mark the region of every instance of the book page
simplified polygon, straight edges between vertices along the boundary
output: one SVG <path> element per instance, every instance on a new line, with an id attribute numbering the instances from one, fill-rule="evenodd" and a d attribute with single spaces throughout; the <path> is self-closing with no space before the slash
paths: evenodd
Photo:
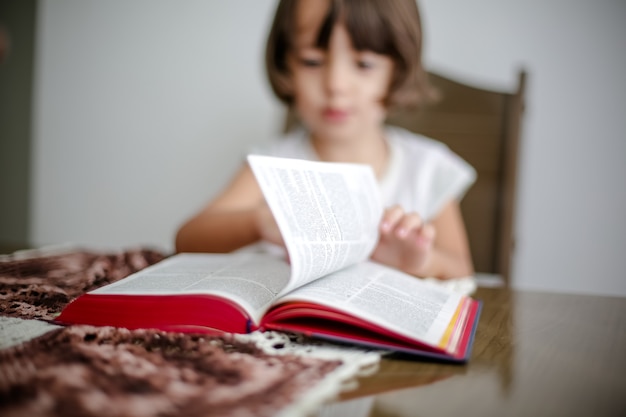
<path id="1" fill-rule="evenodd" d="M 125 279 L 92 291 L 91 294 L 150 295 L 166 295 L 207 294 L 219 296 L 234 301 L 244 309 L 257 324 L 262 315 L 289 282 L 290 269 L 288 264 L 276 257 L 248 253 L 216 254 L 184 253 L 173 256 L 138 272 Z"/>
<path id="2" fill-rule="evenodd" d="M 278 225 L 286 245 L 292 270 L 291 281 L 283 293 L 337 270 L 368 259 L 378 240 L 378 225 L 383 211 L 377 183 L 371 167 L 359 164 L 333 163 L 250 155 L 248 160 Z"/>
<path id="3" fill-rule="evenodd" d="M 281 299 L 281 303 L 293 301 L 307 301 L 343 311 L 371 322 L 403 335 L 434 346 L 438 345 L 463 298 L 463 295 L 443 289 L 401 272 L 374 262 L 369 261 L 343 269 L 295 290 Z"/>

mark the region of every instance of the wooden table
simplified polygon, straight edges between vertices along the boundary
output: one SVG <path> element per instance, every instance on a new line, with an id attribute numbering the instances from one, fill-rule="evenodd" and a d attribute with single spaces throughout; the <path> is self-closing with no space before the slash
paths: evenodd
<path id="1" fill-rule="evenodd" d="M 339 401 L 320 410 L 319 416 L 417 416 L 421 417 L 448 416 L 626 416 L 626 298 L 515 291 L 502 288 L 480 288 L 474 296 L 484 302 L 471 360 L 465 365 L 426 363 L 404 358 L 384 359 L 377 373 L 360 380 L 358 389 L 345 393 Z"/>

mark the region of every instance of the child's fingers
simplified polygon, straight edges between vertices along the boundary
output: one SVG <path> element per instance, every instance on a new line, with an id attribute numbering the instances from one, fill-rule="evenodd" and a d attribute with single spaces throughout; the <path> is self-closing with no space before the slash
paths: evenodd
<path id="1" fill-rule="evenodd" d="M 380 225 L 381 232 L 386 233 L 393 231 L 396 227 L 398 222 L 403 218 L 404 214 L 404 210 L 398 205 L 387 208 L 384 212 Z"/>
<path id="2" fill-rule="evenodd" d="M 432 224 L 426 223 L 420 229 L 417 235 L 416 240 L 417 244 L 421 246 L 429 246 L 434 241 L 436 234 L 436 229 Z"/>
<path id="3" fill-rule="evenodd" d="M 394 232 L 397 238 L 403 239 L 407 237 L 412 233 L 415 232 L 419 233 L 423 225 L 422 217 L 415 213 L 409 213 L 404 215 L 396 225 Z"/>
<path id="4" fill-rule="evenodd" d="M 415 212 L 407 213 L 399 206 L 394 206 L 385 210 L 381 224 L 381 232 L 386 238 L 398 241 L 398 243 L 403 242 L 412 246 L 416 245 L 416 249 L 420 248 L 424 249 L 431 245 L 435 237 L 435 229 L 433 225 L 424 222 L 420 215 Z"/>
<path id="5" fill-rule="evenodd" d="M 429 240 L 433 240 L 436 236 L 436 231 L 435 227 L 432 224 L 428 223 L 424 225 L 423 229 L 423 233 Z"/>

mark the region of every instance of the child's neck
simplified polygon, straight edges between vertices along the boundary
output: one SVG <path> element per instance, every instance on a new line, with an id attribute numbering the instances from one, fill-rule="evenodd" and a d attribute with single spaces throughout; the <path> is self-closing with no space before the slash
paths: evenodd
<path id="1" fill-rule="evenodd" d="M 343 162 L 369 164 L 373 168 L 377 178 L 381 178 L 387 169 L 389 157 L 389 151 L 387 143 L 384 137 L 384 131 L 382 130 L 366 137 L 361 137 L 357 140 L 336 140 L 323 138 L 312 136 L 311 140 L 313 148 L 321 161 L 334 162 Z"/>

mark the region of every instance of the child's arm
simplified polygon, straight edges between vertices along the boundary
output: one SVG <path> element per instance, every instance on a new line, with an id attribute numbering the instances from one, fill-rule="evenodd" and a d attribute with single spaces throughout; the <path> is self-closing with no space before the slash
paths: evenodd
<path id="1" fill-rule="evenodd" d="M 263 237 L 267 238 L 269 226 L 265 226 L 266 222 L 273 222 L 273 217 L 267 215 L 267 209 L 260 189 L 247 163 L 239 171 L 228 186 L 212 201 L 202 210 L 183 224 L 178 231 L 176 237 L 176 252 L 229 252 L 259 240 L 263 232 Z"/>
<path id="2" fill-rule="evenodd" d="M 433 277 L 444 279 L 468 276 L 474 273 L 468 242 L 458 202 L 452 200 L 431 223 L 425 224 L 416 213 L 405 213 L 403 209 L 398 206 L 386 210 L 381 223 L 379 243 L 372 256 L 373 260 L 392 266 L 418 277 Z"/>

